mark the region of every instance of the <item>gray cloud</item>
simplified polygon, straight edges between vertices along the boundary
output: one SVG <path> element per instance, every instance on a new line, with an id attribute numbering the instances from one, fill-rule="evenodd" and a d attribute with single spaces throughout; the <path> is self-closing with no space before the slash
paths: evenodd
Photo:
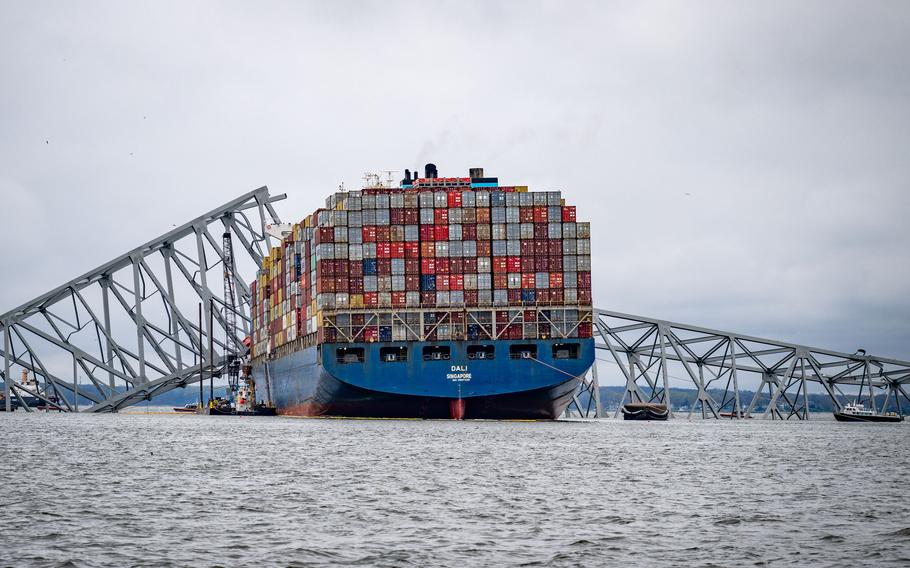
<path id="1" fill-rule="evenodd" d="M 116 3 L 4 3 L 0 7 L 0 71 L 7 87 L 0 91 L 0 196 L 3 206 L 0 307 L 6 309 L 240 193 L 264 184 L 290 196 L 279 211 L 294 221 L 313 211 L 340 182 L 355 188 L 366 170 L 413 168 L 433 160 L 445 175 L 479 165 L 509 182 L 562 191 L 594 225 L 596 303 L 604 307 L 852 351 L 857 345 L 885 355 L 910 357 L 910 251 L 905 218 L 910 208 L 910 167 L 904 155 L 910 144 L 910 8 L 901 2 L 499 3 L 157 3 L 141 6 Z"/>

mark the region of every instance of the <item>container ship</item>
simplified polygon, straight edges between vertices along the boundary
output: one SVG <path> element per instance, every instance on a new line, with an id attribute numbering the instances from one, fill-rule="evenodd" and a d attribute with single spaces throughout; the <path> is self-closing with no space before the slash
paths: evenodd
<path id="1" fill-rule="evenodd" d="M 526 186 L 502 186 L 496 177 L 485 177 L 482 168 L 471 168 L 469 177 L 440 178 L 435 164 L 427 164 L 422 177 L 407 170 L 397 186 L 370 175 L 360 191 L 339 191 L 328 197 L 324 207 L 286 229 L 280 246 L 272 247 L 251 287 L 252 303 L 251 365 L 257 392 L 265 393 L 281 414 L 309 416 L 480 419 L 554 419 L 562 414 L 593 361 L 590 224 L 576 220 L 576 207 L 567 204 L 559 191 L 529 191 Z"/>

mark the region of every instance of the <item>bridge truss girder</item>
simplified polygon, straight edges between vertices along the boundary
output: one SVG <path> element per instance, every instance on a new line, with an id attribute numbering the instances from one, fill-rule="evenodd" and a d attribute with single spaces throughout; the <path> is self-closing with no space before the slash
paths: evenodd
<path id="1" fill-rule="evenodd" d="M 596 353 L 606 355 L 598 360 L 617 366 L 625 383 L 623 396 L 613 416 L 617 417 L 624 402 L 654 402 L 671 405 L 670 379 L 681 381 L 685 386 L 696 390 L 696 397 L 687 414 L 691 419 L 697 408 L 703 418 L 751 418 L 760 400 L 761 394 L 767 389 L 769 399 L 761 418 L 809 420 L 810 385 L 819 384 L 838 410 L 849 397 L 863 399 L 877 412 L 897 411 L 902 417 L 910 406 L 910 362 L 859 353 L 850 354 L 600 309 L 595 309 L 593 317 Z M 744 382 L 759 384 L 748 403 L 742 400 Z M 591 384 L 596 384 L 597 361 L 595 362 L 592 379 L 580 387 L 595 396 L 600 394 L 591 390 Z M 724 386 L 719 400 L 708 391 L 716 383 Z M 577 401 L 572 404 L 584 416 L 594 416 L 590 411 L 585 412 Z M 844 389 L 855 391 L 851 397 Z"/>
<path id="2" fill-rule="evenodd" d="M 10 410 L 12 399 L 33 396 L 68 411 L 78 410 L 80 398 L 92 401 L 88 411 L 116 411 L 124 407 L 200 380 L 203 365 L 206 377 L 221 372 L 226 344 L 242 341 L 250 329 L 250 291 L 246 283 L 236 277 L 237 303 L 235 329 L 226 329 L 226 304 L 223 298 L 223 257 L 221 234 L 230 232 L 235 242 L 235 263 L 252 271 L 259 268 L 270 246 L 265 224 L 280 222 L 272 204 L 286 196 L 270 196 L 266 186 L 245 194 L 53 290 L 0 315 L 2 341 L 0 377 L 3 381 L 6 410 Z M 39 381 L 36 388 L 14 380 L 23 369 Z M 204 311 L 200 326 L 199 310 Z"/>

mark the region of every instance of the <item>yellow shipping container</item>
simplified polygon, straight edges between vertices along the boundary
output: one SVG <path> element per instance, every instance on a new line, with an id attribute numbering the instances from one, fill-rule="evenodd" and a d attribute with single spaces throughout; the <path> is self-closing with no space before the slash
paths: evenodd
<path id="1" fill-rule="evenodd" d="M 355 308 L 364 308 L 363 296 L 362 294 L 350 294 L 350 307 Z"/>
<path id="2" fill-rule="evenodd" d="M 528 186 L 515 186 L 515 190 L 518 192 L 528 192 Z"/>

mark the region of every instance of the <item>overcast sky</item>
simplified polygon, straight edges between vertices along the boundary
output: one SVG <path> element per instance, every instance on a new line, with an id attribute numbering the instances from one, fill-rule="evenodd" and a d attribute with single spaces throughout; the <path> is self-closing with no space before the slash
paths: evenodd
<path id="1" fill-rule="evenodd" d="M 593 225 L 595 304 L 600 307 L 852 352 L 857 346 L 882 355 L 910 359 L 910 161 L 910 2 L 719 2 L 617 3 L 445 2 L 393 3 L 16 2 L 0 0 L 0 240 L 0 311 L 4 311 L 261 184 L 289 196 L 278 211 L 291 222 L 314 210 L 339 183 L 356 188 L 364 171 L 409 169 L 433 160 L 443 175 L 463 175 L 473 165 L 506 182 L 562 192 Z"/>

